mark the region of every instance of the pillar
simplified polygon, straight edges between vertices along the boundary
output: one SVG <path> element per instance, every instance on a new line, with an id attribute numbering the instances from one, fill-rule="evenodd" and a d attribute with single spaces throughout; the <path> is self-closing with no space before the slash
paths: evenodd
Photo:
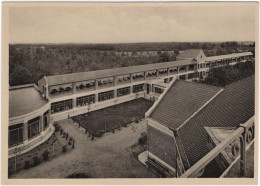
<path id="1" fill-rule="evenodd" d="M 77 107 L 76 102 L 76 98 L 73 98 L 72 101 L 72 108 L 76 108 Z"/>
<path id="2" fill-rule="evenodd" d="M 160 76 L 159 75 L 159 70 L 156 70 L 156 77 Z"/>
<path id="3" fill-rule="evenodd" d="M 115 75 L 113 78 L 113 83 L 115 87 L 117 84 L 117 77 Z"/>
<path id="4" fill-rule="evenodd" d="M 179 74 L 180 68 L 181 67 L 177 67 L 177 74 Z"/>
<path id="5" fill-rule="evenodd" d="M 169 68 L 167 68 L 167 76 L 169 76 Z"/>
<path id="6" fill-rule="evenodd" d="M 44 118 L 42 114 L 40 117 L 40 132 L 43 132 L 44 130 Z"/>
<path id="7" fill-rule="evenodd" d="M 98 93 L 96 93 L 95 96 L 95 103 L 98 103 Z"/>
<path id="8" fill-rule="evenodd" d="M 28 139 L 28 121 L 27 121 L 23 123 L 23 141 L 29 140 Z"/>
<path id="9" fill-rule="evenodd" d="M 95 90 L 99 89 L 98 88 L 98 80 L 96 78 L 95 83 Z"/>
<path id="10" fill-rule="evenodd" d="M 189 66 L 187 64 L 186 68 L 186 72 L 190 71 L 189 70 Z"/>
<path id="11" fill-rule="evenodd" d="M 134 86 L 130 85 L 130 94 L 134 93 L 133 92 L 133 87 Z"/>
<path id="12" fill-rule="evenodd" d="M 47 84 L 45 87 L 46 88 L 45 92 L 46 96 L 45 94 L 46 99 L 49 99 L 49 88 Z"/>
<path id="13" fill-rule="evenodd" d="M 246 146 L 245 148 L 246 144 L 246 128 L 244 128 L 244 132 L 243 133 L 241 138 L 240 136 L 240 177 L 245 177 L 246 175 Z"/>
<path id="14" fill-rule="evenodd" d="M 74 95 L 77 91 L 76 88 L 76 83 L 74 83 L 72 85 L 72 89 Z"/>
<path id="15" fill-rule="evenodd" d="M 130 74 L 130 82 L 131 84 L 133 80 L 132 79 L 132 74 Z"/>

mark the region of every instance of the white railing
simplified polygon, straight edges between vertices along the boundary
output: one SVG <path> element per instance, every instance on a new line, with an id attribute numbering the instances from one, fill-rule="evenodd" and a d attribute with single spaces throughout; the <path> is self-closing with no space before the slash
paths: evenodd
<path id="1" fill-rule="evenodd" d="M 254 115 L 253 117 L 249 119 L 246 123 L 242 124 L 239 125 L 241 126 L 237 129 L 230 135 L 213 149 L 206 155 L 195 164 L 191 167 L 183 174 L 179 177 L 184 178 L 192 178 L 197 177 L 202 174 L 205 169 L 206 166 L 213 160 L 227 147 L 231 144 L 232 148 L 232 155 L 234 155 L 239 156 L 239 152 L 240 152 L 240 176 L 245 178 L 246 174 L 246 163 L 245 159 L 246 157 L 246 147 L 247 143 L 250 143 L 254 138 Z M 236 142 L 238 138 L 240 142 L 240 147 Z M 226 169 L 230 169 L 233 165 L 233 163 L 231 163 L 229 167 Z"/>

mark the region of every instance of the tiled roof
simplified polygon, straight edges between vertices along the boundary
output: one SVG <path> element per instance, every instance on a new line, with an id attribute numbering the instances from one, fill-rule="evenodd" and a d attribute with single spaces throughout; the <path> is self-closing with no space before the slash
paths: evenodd
<path id="1" fill-rule="evenodd" d="M 250 52 L 245 52 L 243 53 L 235 53 L 226 55 L 214 56 L 208 57 L 207 56 L 206 61 L 212 61 L 224 59 L 231 58 L 239 57 L 244 56 L 254 55 Z"/>
<path id="2" fill-rule="evenodd" d="M 153 111 L 150 115 L 152 119 L 172 129 L 177 129 L 181 125 L 199 109 L 222 89 L 220 87 L 212 86 L 199 83 L 190 82 L 182 80 L 176 80 L 176 82 L 170 87 L 168 91 Z"/>
<path id="3" fill-rule="evenodd" d="M 178 135 L 181 139 L 183 146 L 189 162 L 191 166 L 194 164 L 209 152 L 209 150 L 206 145 L 207 143 L 207 133 L 204 127 L 238 127 L 240 123 L 244 123 L 254 115 L 255 93 L 254 83 L 255 85 L 254 76 L 239 81 L 229 85 L 225 87 L 223 91 L 192 118 L 184 125 L 178 130 Z"/>
<path id="4" fill-rule="evenodd" d="M 157 63 L 144 65 L 132 66 L 127 67 L 110 69 L 94 71 L 76 73 L 59 75 L 49 76 L 46 77 L 49 86 L 55 85 L 59 85 L 68 83 L 77 82 L 96 79 L 108 77 L 121 75 L 133 73 L 138 72 L 150 71 L 151 70 L 167 68 L 185 65 L 195 64 L 195 60 L 177 60 L 179 61 L 174 61 L 161 63 Z"/>
<path id="5" fill-rule="evenodd" d="M 196 58 L 199 54 L 202 49 L 188 49 L 186 50 L 177 56 L 177 57 L 185 59 L 194 58 Z"/>

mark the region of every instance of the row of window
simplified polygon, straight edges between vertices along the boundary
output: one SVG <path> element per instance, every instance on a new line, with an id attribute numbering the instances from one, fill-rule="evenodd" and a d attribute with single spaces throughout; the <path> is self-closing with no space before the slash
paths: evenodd
<path id="1" fill-rule="evenodd" d="M 68 99 L 63 101 L 57 102 L 51 104 L 51 113 L 56 113 L 72 109 L 73 100 L 72 99 Z M 94 103 L 95 103 L 95 95 L 93 94 L 91 95 L 85 96 L 76 98 L 76 106 L 78 107 L 88 105 Z M 103 92 L 98 94 L 98 100 L 99 102 L 111 99 L 115 98 L 114 97 L 114 90 L 110 90 L 112 91 Z M 131 94 L 130 93 L 130 87 L 125 87 L 117 90 L 117 95 L 118 97 Z M 134 85 L 133 88 L 133 93 L 144 91 L 144 84 L 140 84 L 138 85 Z"/>
<path id="2" fill-rule="evenodd" d="M 9 134 L 8 143 L 9 147 L 11 147 L 23 143 L 23 139 L 24 135 L 23 133 L 24 131 L 23 127 L 23 123 L 22 123 L 11 126 L 9 126 Z M 28 130 L 28 138 L 29 140 L 39 135 L 41 131 L 40 121 L 40 117 L 36 117 L 28 121 L 27 132 Z M 43 130 L 44 130 L 49 126 L 48 117 L 48 111 L 46 111 L 43 115 Z"/>

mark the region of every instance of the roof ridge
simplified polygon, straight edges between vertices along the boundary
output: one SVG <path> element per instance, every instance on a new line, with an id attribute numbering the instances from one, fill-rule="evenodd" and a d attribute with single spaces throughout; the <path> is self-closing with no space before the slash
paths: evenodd
<path id="1" fill-rule="evenodd" d="M 186 120 L 176 129 L 175 130 L 177 131 L 183 126 L 191 119 L 196 115 L 202 110 L 204 109 L 202 108 L 204 108 L 214 99 L 225 89 L 221 88 L 215 95 L 204 104 L 195 112 Z"/>

